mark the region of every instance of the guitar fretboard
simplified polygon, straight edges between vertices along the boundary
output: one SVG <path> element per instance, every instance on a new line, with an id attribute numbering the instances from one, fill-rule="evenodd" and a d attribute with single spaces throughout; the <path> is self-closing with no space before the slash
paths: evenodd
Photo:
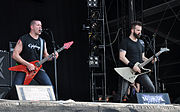
<path id="1" fill-rule="evenodd" d="M 141 68 L 143 67 L 154 59 L 154 56 L 150 57 L 147 61 L 145 61 L 138 66 Z M 159 52 L 155 54 L 155 56 L 159 56 L 162 52 L 160 50 Z"/>
<path id="2" fill-rule="evenodd" d="M 39 60 L 39 65 L 41 65 L 47 61 L 54 56 L 52 55 L 54 54 L 50 54 L 49 56 L 45 58 L 40 61 Z M 58 53 L 62 51 L 63 49 L 64 51 L 64 46 L 57 50 Z"/>

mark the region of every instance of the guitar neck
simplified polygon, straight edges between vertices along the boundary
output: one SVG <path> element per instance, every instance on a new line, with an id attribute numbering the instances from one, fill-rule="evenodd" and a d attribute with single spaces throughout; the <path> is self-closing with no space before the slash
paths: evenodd
<path id="1" fill-rule="evenodd" d="M 52 55 L 54 54 L 50 54 L 49 56 L 45 58 L 40 61 L 39 60 L 39 65 L 41 65 L 47 61 L 54 56 Z M 64 51 L 64 46 L 57 50 L 58 53 L 62 51 L 63 49 Z"/>
<path id="2" fill-rule="evenodd" d="M 154 59 L 154 56 L 150 57 L 147 61 L 145 61 L 138 66 L 141 68 L 143 67 Z M 159 56 L 162 52 L 159 51 L 159 52 L 155 54 L 155 56 Z"/>

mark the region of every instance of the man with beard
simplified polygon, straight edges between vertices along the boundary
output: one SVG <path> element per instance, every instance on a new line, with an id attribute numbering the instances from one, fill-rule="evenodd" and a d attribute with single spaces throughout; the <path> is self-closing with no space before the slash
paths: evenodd
<path id="1" fill-rule="evenodd" d="M 120 53 L 119 57 L 120 61 L 120 66 L 123 67 L 128 67 L 132 68 L 135 72 L 141 73 L 141 72 L 140 68 L 136 65 L 134 64 L 137 62 L 142 63 L 142 62 L 147 60 L 144 53 L 144 42 L 141 40 L 140 40 L 142 28 L 142 23 L 138 21 L 131 23 L 131 33 L 129 37 L 127 38 L 125 38 L 121 41 L 119 53 Z M 147 74 L 145 74 L 138 76 L 138 77 L 135 81 L 135 82 L 140 83 L 141 87 L 142 85 L 144 89 L 146 89 L 147 92 L 155 92 L 155 88 L 152 82 Z M 123 97 L 124 99 L 127 95 L 127 91 L 129 84 L 129 82 L 121 77 L 119 77 L 118 86 L 118 92 L 117 90 L 118 95 L 120 95 L 120 101 L 121 103 Z"/>

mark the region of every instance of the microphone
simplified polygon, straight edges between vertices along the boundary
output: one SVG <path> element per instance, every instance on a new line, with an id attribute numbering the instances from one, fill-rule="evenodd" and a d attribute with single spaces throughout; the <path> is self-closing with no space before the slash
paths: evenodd
<path id="1" fill-rule="evenodd" d="M 149 44 L 148 40 L 146 39 L 149 38 L 149 36 L 148 35 L 140 34 L 141 39 L 145 41 L 145 42 Z M 147 37 L 148 38 L 146 38 L 146 37 Z"/>
<path id="2" fill-rule="evenodd" d="M 40 29 L 41 34 L 43 32 L 49 31 L 49 29 L 47 28 L 43 29 Z"/>
<path id="3" fill-rule="evenodd" d="M 150 37 L 148 35 L 140 34 L 141 37 Z"/>

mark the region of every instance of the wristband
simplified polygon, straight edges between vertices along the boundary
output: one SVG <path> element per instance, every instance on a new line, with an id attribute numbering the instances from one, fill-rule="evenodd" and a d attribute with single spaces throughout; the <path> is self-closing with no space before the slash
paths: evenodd
<path id="1" fill-rule="evenodd" d="M 131 62 L 129 62 L 128 65 L 131 69 L 132 68 L 134 67 L 134 64 Z"/>

